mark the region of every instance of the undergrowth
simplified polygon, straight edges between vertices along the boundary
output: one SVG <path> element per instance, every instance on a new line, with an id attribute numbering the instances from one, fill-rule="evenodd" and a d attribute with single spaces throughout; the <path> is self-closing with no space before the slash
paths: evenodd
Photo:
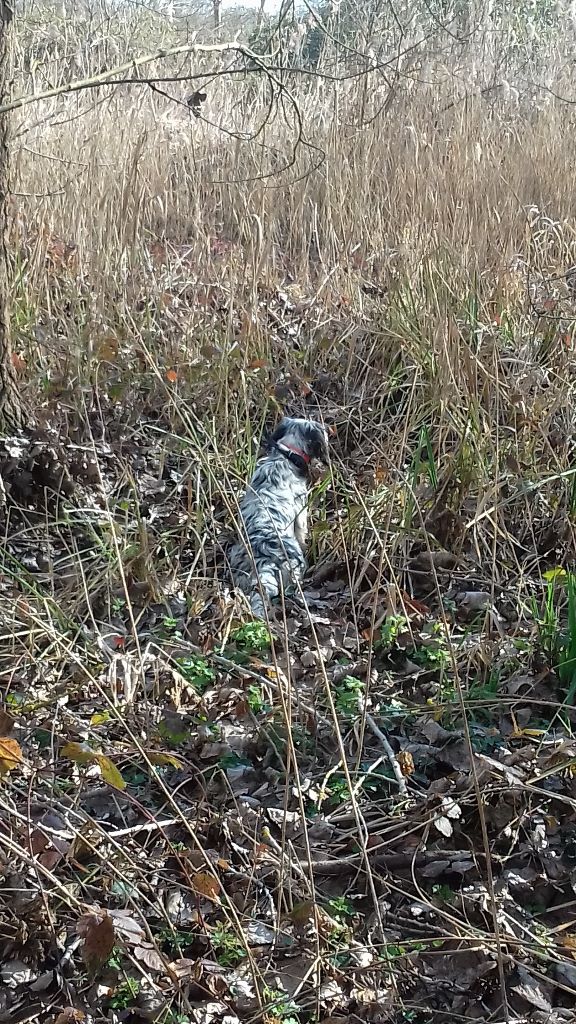
<path id="1" fill-rule="evenodd" d="M 368 33 L 336 60 L 327 43 L 319 76 L 281 82 L 252 70 L 226 77 L 223 57 L 183 58 L 180 76 L 206 72 L 201 112 L 185 104 L 189 82 L 164 83 L 171 97 L 142 85 L 48 98 L 15 114 L 15 188 L 11 233 L 13 362 L 38 435 L 1 440 L 3 501 L 0 594 L 0 734 L 1 1012 L 56 1022 L 150 1020 L 174 1024 L 237 1020 L 312 1024 L 326 1019 L 412 1021 L 568 1019 L 576 992 L 571 890 L 576 834 L 573 824 L 576 699 L 576 359 L 574 353 L 574 110 L 564 58 L 571 42 L 546 21 L 537 47 L 513 18 L 456 37 L 431 11 L 437 35 L 404 42 L 415 63 L 396 57 L 394 81 L 371 64 L 352 74 L 349 62 L 368 59 Z M 311 494 L 311 574 L 304 586 L 305 607 L 287 602 L 272 623 L 254 623 L 231 586 L 225 559 L 241 492 L 265 434 L 282 413 L 320 417 L 331 429 L 331 467 Z M 89 32 L 79 12 L 36 60 L 34 89 L 99 70 L 101 61 L 180 42 L 184 27 L 151 11 L 139 19 L 127 11 L 91 53 L 70 47 Z M 19 34 L 17 89 L 42 34 L 29 11 Z M 37 471 L 43 444 L 61 459 L 56 477 Z"/>

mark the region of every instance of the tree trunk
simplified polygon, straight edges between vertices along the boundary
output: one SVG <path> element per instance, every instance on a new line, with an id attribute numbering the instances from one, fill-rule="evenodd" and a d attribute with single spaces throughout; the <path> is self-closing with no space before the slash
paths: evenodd
<path id="1" fill-rule="evenodd" d="M 12 430 L 23 426 L 24 415 L 19 395 L 12 357 L 9 316 L 9 266 L 7 249 L 8 207 L 8 198 L 10 190 L 10 160 L 9 137 L 10 113 L 0 114 L 0 429 Z M 13 21 L 13 11 L 7 0 L 0 0 L 0 106 L 9 101 L 11 92 Z"/>
<path id="2" fill-rule="evenodd" d="M 214 28 L 219 31 L 221 24 L 221 0 L 213 0 L 213 12 Z"/>

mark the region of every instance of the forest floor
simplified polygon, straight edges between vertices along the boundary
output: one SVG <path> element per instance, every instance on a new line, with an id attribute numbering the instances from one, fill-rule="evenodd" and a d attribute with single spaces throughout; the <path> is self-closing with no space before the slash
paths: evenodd
<path id="1" fill-rule="evenodd" d="M 545 274 L 528 284 L 523 266 L 506 267 L 484 297 L 441 295 L 441 277 L 381 284 L 356 267 L 353 287 L 336 296 L 266 285 L 244 305 L 221 284 L 193 283 L 184 248 L 157 246 L 150 253 L 157 285 L 103 324 L 63 245 L 55 239 L 50 256 L 53 293 L 49 316 L 15 307 L 15 366 L 37 419 L 36 430 L 0 442 L 3 546 L 0 555 L 0 769 L 0 1022 L 153 1021 L 163 1024 L 394 1022 L 398 1024 L 573 1020 L 576 984 L 576 577 L 573 573 L 576 533 L 576 308 L 565 282 L 548 287 Z M 272 629 L 251 619 L 228 579 L 225 556 L 240 492 L 258 453 L 258 440 L 282 412 L 319 417 L 331 427 L 332 466 L 311 497 L 311 573 L 305 587 L 307 607 L 283 607 Z M 90 343 L 75 350 L 68 342 L 68 321 L 80 308 Z M 445 311 L 444 328 L 431 338 L 426 327 L 428 302 Z"/>

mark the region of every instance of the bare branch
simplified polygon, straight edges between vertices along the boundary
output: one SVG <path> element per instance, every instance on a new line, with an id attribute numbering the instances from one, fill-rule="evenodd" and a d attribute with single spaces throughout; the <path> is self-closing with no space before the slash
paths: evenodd
<path id="1" fill-rule="evenodd" d="M 158 60 L 189 53 L 236 53 L 257 61 L 261 59 L 247 48 L 236 42 L 227 42 L 220 44 L 203 44 L 189 43 L 168 49 L 164 49 L 135 58 L 124 64 L 114 68 L 108 69 L 95 76 L 67 83 L 41 92 L 18 97 L 0 106 L 0 114 L 29 105 L 33 103 L 60 95 L 108 84 L 113 84 L 110 79 L 144 66 Z M 127 80 L 134 85 L 143 80 L 135 78 Z"/>

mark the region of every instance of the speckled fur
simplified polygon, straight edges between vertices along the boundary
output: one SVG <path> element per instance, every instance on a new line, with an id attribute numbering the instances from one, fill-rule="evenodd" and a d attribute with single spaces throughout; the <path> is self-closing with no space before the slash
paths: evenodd
<path id="1" fill-rule="evenodd" d="M 328 463 L 328 440 L 326 431 L 320 424 L 312 420 L 284 418 L 273 435 L 271 450 L 258 464 L 241 502 L 242 539 L 231 548 L 230 563 L 235 584 L 248 595 L 253 613 L 256 617 L 265 618 L 267 604 L 277 598 L 283 589 L 301 579 L 307 567 L 305 552 L 307 532 L 307 511 L 309 480 L 308 468 L 296 466 L 276 445 L 289 445 L 312 458 Z"/>

